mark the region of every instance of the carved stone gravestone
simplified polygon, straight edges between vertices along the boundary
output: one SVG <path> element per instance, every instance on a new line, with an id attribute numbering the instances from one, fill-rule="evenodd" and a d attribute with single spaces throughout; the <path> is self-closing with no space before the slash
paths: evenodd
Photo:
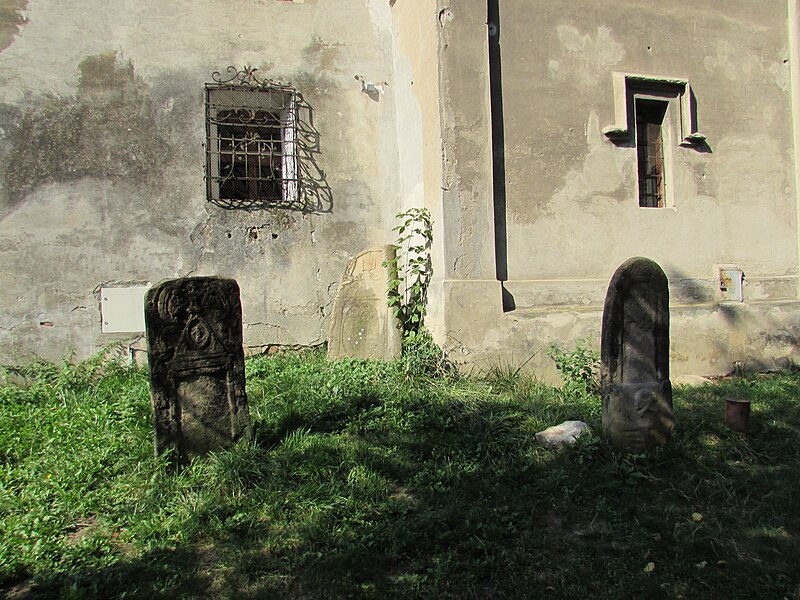
<path id="1" fill-rule="evenodd" d="M 328 345 L 328 356 L 332 359 L 348 357 L 390 360 L 400 356 L 402 337 L 398 321 L 387 303 L 387 289 L 389 277 L 389 268 L 382 265 L 395 258 L 395 246 L 387 245 L 362 252 L 348 262 L 335 299 Z"/>
<path id="2" fill-rule="evenodd" d="M 617 269 L 608 287 L 603 314 L 601 348 L 601 383 L 603 431 L 612 441 L 627 448 L 639 450 L 666 443 L 674 436 L 675 424 L 672 409 L 672 391 L 669 375 L 669 294 L 667 277 L 657 263 L 645 258 L 637 257 L 628 260 Z"/>
<path id="3" fill-rule="evenodd" d="M 175 451 L 177 459 L 182 462 L 216 448 L 229 445 L 250 433 L 250 421 L 245 389 L 244 360 L 242 342 L 242 315 L 238 284 L 234 280 L 215 277 L 197 277 L 165 281 L 150 289 L 145 300 L 145 317 L 148 343 L 151 398 L 154 411 L 155 449 L 157 455 L 171 449 Z"/>

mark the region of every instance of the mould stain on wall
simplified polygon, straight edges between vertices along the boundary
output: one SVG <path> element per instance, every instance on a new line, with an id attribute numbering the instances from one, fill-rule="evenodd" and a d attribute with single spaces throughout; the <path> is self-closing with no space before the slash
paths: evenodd
<path id="1" fill-rule="evenodd" d="M 28 0 L 0 0 L 0 51 L 9 47 L 13 42 L 15 37 L 20 33 L 21 29 L 27 20 L 23 15 L 28 5 Z"/>
<path id="2" fill-rule="evenodd" d="M 340 60 L 340 52 L 343 44 L 333 42 L 329 42 L 322 39 L 318 36 L 314 36 L 309 44 L 302 51 L 303 57 L 309 64 L 315 64 L 314 73 L 317 74 L 332 71 L 337 65 Z"/>
<path id="3" fill-rule="evenodd" d="M 73 181 L 88 177 L 119 179 L 140 183 L 151 182 L 160 176 L 169 153 L 167 142 L 158 130 L 153 107 L 147 86 L 135 75 L 132 63 L 119 61 L 115 52 L 85 58 L 79 66 L 78 90 L 75 97 L 56 97 L 48 96 L 33 98 L 21 110 L 6 106 L 0 113 L 0 118 L 7 117 L 0 125 L 6 132 L 7 140 L 5 167 L 2 173 L 2 195 L 0 199 L 0 214 L 19 203 L 36 188 L 47 183 Z"/>
<path id="4" fill-rule="evenodd" d="M 619 63 L 625 55 L 625 51 L 622 45 L 615 40 L 611 29 L 604 26 L 599 26 L 594 37 L 589 33 L 583 34 L 574 25 L 562 25 L 557 27 L 557 36 L 561 49 L 560 56 L 550 60 L 548 67 L 551 75 L 555 80 L 568 81 L 579 87 L 598 85 L 601 75 Z"/>

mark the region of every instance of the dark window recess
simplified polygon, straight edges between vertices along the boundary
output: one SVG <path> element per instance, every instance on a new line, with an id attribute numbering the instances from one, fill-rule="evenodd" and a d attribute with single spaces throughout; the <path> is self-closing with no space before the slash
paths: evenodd
<path id="1" fill-rule="evenodd" d="M 282 200 L 282 167 L 283 163 L 282 146 L 283 138 L 281 121 L 275 113 L 259 110 L 240 109 L 219 112 L 217 121 L 219 173 L 219 198 L 237 200 L 249 199 L 272 200 Z"/>
<path id="2" fill-rule="evenodd" d="M 250 71 L 239 72 L 236 85 L 210 84 L 206 85 L 206 175 L 208 199 L 226 206 L 243 207 L 296 202 L 298 195 L 298 173 L 296 144 L 297 110 L 296 92 L 289 87 L 256 82 Z"/>
<path id="3" fill-rule="evenodd" d="M 662 135 L 663 122 L 668 104 L 662 101 L 637 99 L 635 103 L 636 121 L 636 138 L 638 165 L 639 207 L 648 207 L 661 208 L 665 207 L 664 154 Z"/>

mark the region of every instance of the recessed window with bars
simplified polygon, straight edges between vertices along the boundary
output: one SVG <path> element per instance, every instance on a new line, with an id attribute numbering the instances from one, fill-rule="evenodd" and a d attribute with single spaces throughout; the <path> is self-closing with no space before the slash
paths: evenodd
<path id="1" fill-rule="evenodd" d="M 666 101 L 653 100 L 637 98 L 635 102 L 636 124 L 636 141 L 638 164 L 639 207 L 660 208 L 666 207 L 664 148 L 662 136 L 662 128 L 668 104 Z"/>
<path id="2" fill-rule="evenodd" d="M 290 87 L 256 79 L 253 69 L 238 70 L 230 66 L 228 73 L 235 73 L 231 78 L 223 81 L 218 72 L 214 74 L 215 83 L 206 85 L 206 174 L 208 200 L 232 207 L 296 203 L 299 185 L 296 142 L 298 93 Z"/>

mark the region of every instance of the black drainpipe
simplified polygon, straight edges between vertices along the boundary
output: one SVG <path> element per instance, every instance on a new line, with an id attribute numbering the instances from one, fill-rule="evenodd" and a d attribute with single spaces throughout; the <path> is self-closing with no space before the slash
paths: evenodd
<path id="1" fill-rule="evenodd" d="M 488 42 L 491 125 L 493 206 L 494 214 L 496 277 L 502 283 L 508 279 L 507 264 L 506 199 L 505 172 L 503 104 L 501 62 L 499 0 L 487 0 Z M 513 297 L 503 288 L 503 310 L 508 311 L 514 308 Z"/>

